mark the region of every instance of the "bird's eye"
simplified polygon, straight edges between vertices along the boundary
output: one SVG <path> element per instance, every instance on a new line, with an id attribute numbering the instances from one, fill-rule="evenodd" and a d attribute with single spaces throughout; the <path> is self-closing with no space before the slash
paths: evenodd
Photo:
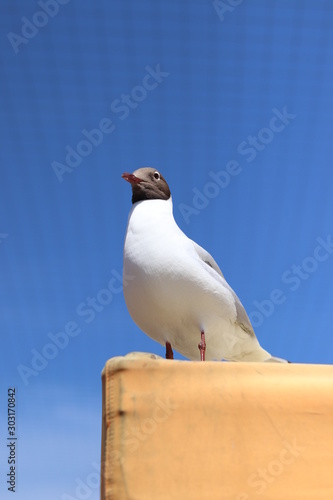
<path id="1" fill-rule="evenodd" d="M 158 180 L 160 179 L 160 175 L 159 172 L 155 171 L 154 174 L 153 173 L 155 179 Z"/>

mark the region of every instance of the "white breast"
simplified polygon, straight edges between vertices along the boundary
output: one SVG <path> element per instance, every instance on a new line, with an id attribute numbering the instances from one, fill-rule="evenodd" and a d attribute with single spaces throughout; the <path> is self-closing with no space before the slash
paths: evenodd
<path id="1" fill-rule="evenodd" d="M 151 337 L 163 345 L 168 341 L 179 352 L 191 359 L 199 359 L 198 343 L 200 339 L 200 331 L 205 330 L 207 344 L 206 359 L 232 359 L 241 352 L 253 350 L 258 344 L 256 338 L 250 336 L 236 324 L 236 309 L 233 295 L 225 285 L 224 279 L 202 261 L 195 250 L 192 242 L 178 227 L 173 217 L 171 199 L 167 200 L 147 200 L 135 204 L 130 212 L 124 247 L 124 275 L 130 278 L 124 287 L 125 300 L 129 311 L 136 324 Z"/>

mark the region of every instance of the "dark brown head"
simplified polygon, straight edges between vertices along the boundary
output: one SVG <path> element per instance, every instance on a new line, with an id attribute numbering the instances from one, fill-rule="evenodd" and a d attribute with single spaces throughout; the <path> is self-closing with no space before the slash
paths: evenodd
<path id="1" fill-rule="evenodd" d="M 129 173 L 123 173 L 122 177 L 132 185 L 132 203 L 135 203 L 139 201 L 155 199 L 168 200 L 171 195 L 169 187 L 163 176 L 162 176 L 158 170 L 148 167 L 138 169 L 131 174 Z"/>

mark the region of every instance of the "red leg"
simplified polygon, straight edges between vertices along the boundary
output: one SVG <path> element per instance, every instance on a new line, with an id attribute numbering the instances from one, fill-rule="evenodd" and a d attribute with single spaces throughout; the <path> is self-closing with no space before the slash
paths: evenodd
<path id="1" fill-rule="evenodd" d="M 168 342 L 166 342 L 166 359 L 174 359 L 172 347 L 170 343 Z"/>
<path id="2" fill-rule="evenodd" d="M 206 348 L 205 335 L 204 331 L 201 331 L 201 340 L 199 344 L 198 343 L 198 347 L 200 351 L 200 357 L 201 361 L 205 361 L 205 354 Z"/>

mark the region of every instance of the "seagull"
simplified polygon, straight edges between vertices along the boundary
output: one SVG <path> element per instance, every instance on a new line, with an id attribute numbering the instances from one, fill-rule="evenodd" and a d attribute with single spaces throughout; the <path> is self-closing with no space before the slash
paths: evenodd
<path id="1" fill-rule="evenodd" d="M 217 360 L 253 362 L 288 362 L 272 356 L 260 346 L 248 316 L 238 297 L 225 279 L 217 263 L 207 251 L 185 235 L 174 219 L 171 193 L 168 185 L 162 174 L 153 168 L 147 167 L 138 169 L 131 173 L 123 173 L 122 177 L 132 185 L 132 207 L 129 214 L 124 246 L 123 263 L 123 288 L 125 300 L 130 315 L 139 328 L 150 337 L 166 347 L 166 359 L 173 359 L 173 348 L 190 360 Z"/>

